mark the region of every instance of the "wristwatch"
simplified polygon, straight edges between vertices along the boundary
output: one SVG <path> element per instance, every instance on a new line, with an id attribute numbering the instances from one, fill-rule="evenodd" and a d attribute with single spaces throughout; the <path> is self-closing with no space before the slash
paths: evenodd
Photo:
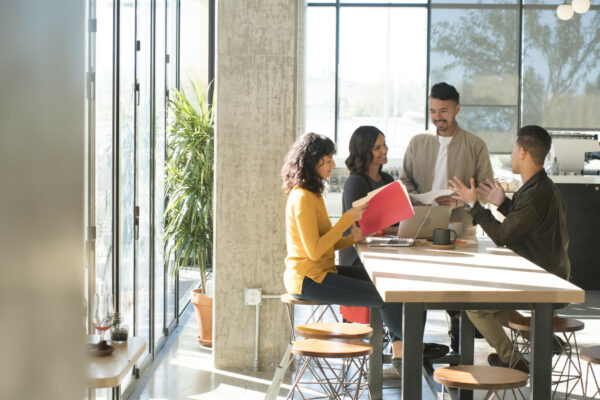
<path id="1" fill-rule="evenodd" d="M 466 211 L 471 211 L 471 210 L 474 206 L 475 202 L 468 202 L 470 203 L 465 203 L 464 207 Z"/>

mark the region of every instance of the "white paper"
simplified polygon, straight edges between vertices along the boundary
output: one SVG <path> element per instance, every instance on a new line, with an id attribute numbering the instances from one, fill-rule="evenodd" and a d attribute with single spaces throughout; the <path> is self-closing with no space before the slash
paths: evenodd
<path id="1" fill-rule="evenodd" d="M 435 190 L 425 193 L 421 194 L 411 193 L 409 195 L 411 201 L 415 202 L 417 201 L 423 204 L 432 204 L 435 200 L 437 198 L 442 196 L 446 196 L 450 195 L 454 193 L 451 189 L 438 189 L 440 190 Z"/>

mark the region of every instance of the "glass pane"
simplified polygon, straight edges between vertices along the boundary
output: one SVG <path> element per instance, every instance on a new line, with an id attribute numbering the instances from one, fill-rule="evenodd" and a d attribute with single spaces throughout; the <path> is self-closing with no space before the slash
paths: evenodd
<path id="1" fill-rule="evenodd" d="M 438 8 L 431 11 L 431 31 L 430 84 L 445 81 L 455 86 L 460 93 L 462 108 L 457 120 L 462 127 L 484 138 L 490 151 L 501 152 L 511 152 L 512 137 L 516 131 L 516 113 L 518 101 L 518 14 L 516 9 L 448 9 Z M 457 32 L 461 38 L 457 41 Z"/>
<path id="2" fill-rule="evenodd" d="M 112 31 L 113 21 L 113 10 L 112 1 L 107 0 L 98 2 L 96 6 L 97 26 L 95 60 L 96 58 L 96 88 L 95 99 L 96 103 L 95 144 L 95 171 L 96 255 L 96 292 L 112 292 L 113 222 L 113 192 L 112 188 L 113 180 L 112 107 L 113 103 L 112 80 L 113 69 L 112 65 L 113 39 Z"/>
<path id="3" fill-rule="evenodd" d="M 169 62 L 166 66 L 166 75 L 167 79 L 166 83 L 168 91 L 178 87 L 177 76 L 177 43 L 176 39 L 177 27 L 177 2 L 173 1 L 167 1 L 167 20 L 166 25 L 167 33 L 166 38 L 167 53 L 169 57 Z M 167 328 L 175 318 L 175 285 L 176 281 L 173 269 L 174 264 L 172 260 L 165 260 L 168 264 L 167 276 L 166 295 L 167 311 L 165 325 Z M 167 114 L 167 122 L 169 119 L 169 111 Z"/>
<path id="4" fill-rule="evenodd" d="M 329 136 L 333 140 L 335 140 L 335 127 L 334 123 L 335 111 L 335 8 L 314 7 L 307 10 L 306 48 L 305 75 L 306 92 L 305 103 L 305 132 L 314 132 Z"/>
<path id="5" fill-rule="evenodd" d="M 526 5 L 549 5 L 554 6 L 554 11 L 558 5 L 563 3 L 564 2 L 559 2 L 555 0 L 523 0 L 523 4 Z M 600 0 L 591 0 L 590 3 L 592 6 L 597 5 L 595 6 L 600 5 Z"/>
<path id="6" fill-rule="evenodd" d="M 485 106 L 469 106 L 463 105 L 457 118 L 460 122 L 461 126 L 480 137 L 486 142 L 489 153 L 510 153 L 512 150 L 512 141 L 518 129 L 517 122 L 517 107 Z"/>
<path id="7" fill-rule="evenodd" d="M 181 0 L 181 13 L 180 22 L 181 26 L 180 43 L 180 64 L 181 87 L 187 92 L 192 93 L 191 88 L 188 89 L 191 81 L 198 81 L 202 87 L 206 87 L 208 83 L 208 0 Z"/>
<path id="8" fill-rule="evenodd" d="M 423 8 L 345 8 L 340 11 L 340 60 L 339 67 L 340 103 L 338 134 L 338 155 L 345 158 L 348 153 L 348 142 L 353 131 L 360 125 L 375 125 L 384 132 L 389 149 L 389 158 L 401 158 L 411 137 L 425 129 L 426 67 L 427 35 L 427 10 Z"/>
<path id="9" fill-rule="evenodd" d="M 340 3 L 343 4 L 354 4 L 358 3 L 365 4 L 380 4 L 384 3 L 391 4 L 402 4 L 411 3 L 409 4 L 421 3 L 425 4 L 428 2 L 425 0 L 341 0 Z"/>
<path id="10" fill-rule="evenodd" d="M 195 81 L 199 82 L 201 88 L 206 88 L 208 83 L 208 0 L 181 0 L 181 14 L 180 27 L 181 33 L 180 56 L 180 84 L 183 91 L 191 98 L 193 94 L 191 83 Z M 190 300 L 190 291 L 200 279 L 198 268 L 181 268 L 178 278 L 179 312 L 183 311 Z"/>
<path id="11" fill-rule="evenodd" d="M 431 83 L 445 81 L 454 85 L 461 95 L 461 104 L 472 104 L 516 105 L 517 101 L 518 79 L 518 13 L 514 9 L 502 10 L 433 9 L 431 17 L 432 28 L 431 39 Z M 456 39 L 456 33 L 460 31 L 460 40 Z"/>
<path id="12" fill-rule="evenodd" d="M 485 8 L 486 3 L 488 5 L 508 4 L 517 5 L 519 0 L 458 0 L 460 1 L 454 0 L 432 0 L 432 5 L 439 4 L 446 4 L 450 5 L 455 4 L 461 5 L 470 4 L 474 4 L 479 9 Z"/>
<path id="13" fill-rule="evenodd" d="M 154 285 L 154 322 L 155 344 L 163 337 L 164 317 L 164 306 L 165 302 L 164 295 L 164 260 L 163 229 L 162 216 L 164 212 L 164 178 L 165 138 L 166 100 L 165 93 L 166 89 L 165 82 L 165 57 L 166 53 L 165 40 L 165 20 L 166 16 L 165 9 L 165 0 L 157 0 L 156 5 L 156 43 L 155 108 L 156 112 L 155 121 L 155 176 L 154 180 L 155 188 L 155 205 L 154 209 L 155 221 L 155 242 L 154 254 L 155 258 Z"/>
<path id="14" fill-rule="evenodd" d="M 137 53 L 137 80 L 140 86 L 139 97 L 140 101 L 137 110 L 136 167 L 136 204 L 139 208 L 139 234 L 136 243 L 136 251 L 135 255 L 136 263 L 136 295 L 135 299 L 136 313 L 136 335 L 143 338 L 149 343 L 150 335 L 150 215 L 152 211 L 150 207 L 150 151 L 151 147 L 150 134 L 150 126 L 151 118 L 150 111 L 151 99 L 150 92 L 151 86 L 150 77 L 151 7 L 151 0 L 137 0 L 137 39 L 140 43 L 140 49 Z M 151 346 L 147 346 L 147 352 L 151 351 Z"/>
<path id="15" fill-rule="evenodd" d="M 570 21 L 562 21 L 558 19 L 554 10 L 533 10 L 529 9 L 524 11 L 523 66 L 523 125 L 537 124 L 549 129 L 561 130 L 567 128 L 574 129 L 597 128 L 600 124 L 600 42 L 599 38 L 600 12 L 592 9 L 582 15 L 576 14 Z"/>
<path id="16" fill-rule="evenodd" d="M 134 174 L 135 170 L 134 157 L 134 83 L 135 34 L 134 5 L 133 1 L 128 1 L 121 4 L 121 14 L 120 81 L 120 119 L 119 123 L 120 131 L 120 168 L 119 172 L 120 184 L 120 196 L 119 200 L 120 216 L 120 230 L 119 234 L 120 248 L 120 301 L 122 317 L 129 325 L 133 327 L 133 294 L 134 234 Z"/>
<path id="17" fill-rule="evenodd" d="M 119 179 L 119 208 L 120 216 L 119 243 L 120 247 L 119 264 L 120 287 L 118 288 L 120 295 L 120 311 L 124 322 L 135 329 L 134 324 L 134 283 L 133 279 L 134 271 L 134 222 L 135 166 L 135 139 L 134 135 L 135 113 L 135 4 L 133 0 L 122 0 L 120 11 L 120 81 L 119 104 L 119 156 L 120 160 Z M 131 379 L 131 374 L 127 373 L 120 390 L 125 390 Z"/>

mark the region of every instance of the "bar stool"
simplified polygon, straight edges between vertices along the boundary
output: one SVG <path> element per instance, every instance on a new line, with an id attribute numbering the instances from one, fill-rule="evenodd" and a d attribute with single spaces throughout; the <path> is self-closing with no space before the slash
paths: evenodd
<path id="1" fill-rule="evenodd" d="M 330 315 L 337 323 L 339 321 L 332 304 L 318 302 L 316 301 L 308 301 L 295 298 L 290 293 L 285 293 L 280 296 L 280 300 L 285 303 L 288 315 L 288 321 L 290 328 L 290 340 L 283 356 L 275 371 L 271 384 L 268 389 L 266 395 L 267 400 L 276 398 L 285 373 L 293 362 L 294 358 L 291 353 L 293 340 L 296 340 L 296 333 L 294 319 L 294 312 L 295 306 L 311 306 L 311 311 L 304 323 L 321 322 L 324 317 Z"/>
<path id="2" fill-rule="evenodd" d="M 590 372 L 592 376 L 596 387 L 596 391 L 592 394 L 591 399 L 595 399 L 597 394 L 600 399 L 600 386 L 596 377 L 593 369 L 592 364 L 600 364 L 600 346 L 590 346 L 582 348 L 580 354 L 582 359 L 588 362 L 586 370 L 586 374 L 584 386 L 584 399 L 587 399 L 587 388 L 589 380 Z"/>
<path id="3" fill-rule="evenodd" d="M 366 325 L 350 323 L 335 323 L 321 322 L 319 323 L 313 323 L 298 325 L 295 330 L 297 336 L 301 336 L 305 338 L 324 339 L 351 340 L 356 340 L 365 339 L 371 337 L 373 330 L 370 326 Z"/>
<path id="4" fill-rule="evenodd" d="M 517 370 L 508 368 L 477 365 L 479 366 L 454 366 L 437 369 L 434 373 L 434 380 L 438 383 L 442 385 L 442 398 L 444 398 L 445 387 L 472 390 L 488 390 L 483 400 L 488 400 L 500 395 L 497 391 L 504 390 L 511 390 L 513 394 L 514 398 L 516 398 L 515 388 L 524 400 L 526 399 L 519 389 L 527 384 L 528 374 Z"/>
<path id="5" fill-rule="evenodd" d="M 358 399 L 366 390 L 368 394 L 367 357 L 374 351 L 370 344 L 360 341 L 339 341 L 319 339 L 305 339 L 292 342 L 292 353 L 300 357 L 304 360 L 286 398 L 290 399 L 297 391 L 303 399 L 307 399 L 308 392 L 302 390 L 316 385 L 326 390 L 326 397 L 334 399 L 347 399 L 345 398 Z M 330 359 L 344 359 L 349 366 L 356 368 L 356 373 L 349 377 L 344 373 L 338 372 L 331 364 Z M 301 381 L 302 377 L 311 364 L 315 366 L 311 371 L 314 380 Z M 323 394 L 317 392 L 315 398 L 324 398 Z"/>
<path id="6" fill-rule="evenodd" d="M 366 325 L 351 323 L 339 323 L 321 322 L 319 323 L 313 323 L 298 325 L 295 330 L 296 336 L 300 336 L 309 339 L 333 340 L 344 341 L 361 340 L 371 338 L 373 330 L 370 326 Z M 360 370 L 352 370 L 352 367 L 357 365 L 350 360 L 343 359 L 341 364 L 335 371 L 338 381 L 354 382 Z M 316 370 L 316 365 L 309 364 L 308 367 L 313 376 L 319 376 L 319 371 Z M 324 391 L 328 393 L 329 386 L 324 384 L 323 387 Z M 333 367 L 330 363 L 329 369 L 333 370 Z M 300 358 L 301 363 L 303 358 Z"/>
<path id="7" fill-rule="evenodd" d="M 555 387 L 553 393 L 553 399 L 556 394 L 559 385 L 566 382 L 565 399 L 570 395 L 577 385 L 578 382 L 583 387 L 582 371 L 577 342 L 575 332 L 584 329 L 585 324 L 581 321 L 575 319 L 558 317 L 553 317 L 553 333 L 562 335 L 564 341 L 559 340 L 558 336 L 553 337 L 560 350 L 558 356 L 554 362 L 552 367 L 553 373 L 553 381 L 552 383 Z M 530 337 L 530 330 L 531 317 L 517 317 L 510 320 L 508 324 L 511 329 L 511 333 L 513 344 L 513 353 L 511 357 L 510 367 L 519 359 L 512 356 L 516 353 L 523 355 L 531 352 Z M 573 386 L 569 389 L 571 382 L 573 382 Z"/>

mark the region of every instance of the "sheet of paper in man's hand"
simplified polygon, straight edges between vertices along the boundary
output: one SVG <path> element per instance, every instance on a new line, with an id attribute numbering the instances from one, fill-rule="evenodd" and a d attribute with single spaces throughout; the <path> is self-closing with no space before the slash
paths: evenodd
<path id="1" fill-rule="evenodd" d="M 417 201 L 423 204 L 432 204 L 436 198 L 444 196 L 448 196 L 454 193 L 452 189 L 441 189 L 437 190 L 433 190 L 429 192 L 421 194 L 411 193 L 409 194 L 411 201 L 415 202 Z"/>

